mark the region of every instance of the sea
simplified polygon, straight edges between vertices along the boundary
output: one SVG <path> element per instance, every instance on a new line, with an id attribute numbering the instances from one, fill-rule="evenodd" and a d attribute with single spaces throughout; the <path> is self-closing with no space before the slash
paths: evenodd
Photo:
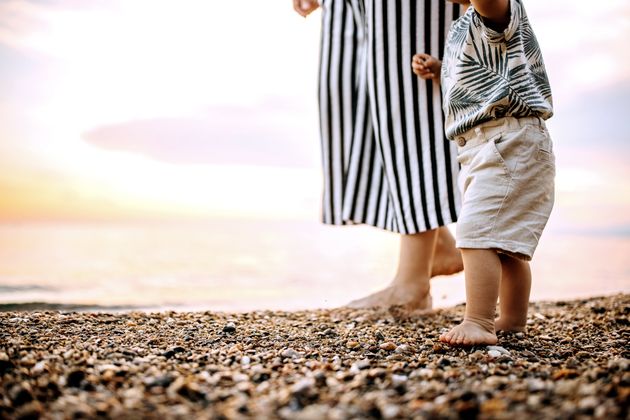
<path id="1" fill-rule="evenodd" d="M 393 277 L 398 256 L 398 235 L 365 226 L 331 227 L 313 221 L 224 219 L 211 221 L 157 222 L 7 223 L 0 225 L 0 310 L 44 309 L 112 311 L 143 310 L 152 311 L 175 310 L 228 311 L 317 309 L 338 307 L 386 286 Z M 630 238 L 629 234 L 556 232 L 552 231 L 544 233 L 532 263 L 533 277 L 531 300 L 566 300 L 630 292 Z M 464 274 L 435 277 L 431 282 L 434 307 L 448 307 L 465 302 Z"/>

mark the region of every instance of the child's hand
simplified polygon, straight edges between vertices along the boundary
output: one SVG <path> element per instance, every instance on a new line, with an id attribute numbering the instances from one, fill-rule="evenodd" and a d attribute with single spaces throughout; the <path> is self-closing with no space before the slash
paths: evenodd
<path id="1" fill-rule="evenodd" d="M 293 0 L 294 10 L 303 17 L 307 16 L 319 7 L 319 4 L 317 0 Z"/>
<path id="2" fill-rule="evenodd" d="M 421 78 L 426 80 L 433 79 L 439 82 L 441 67 L 441 61 L 430 55 L 422 53 L 414 55 L 412 59 L 412 68 L 414 73 Z"/>

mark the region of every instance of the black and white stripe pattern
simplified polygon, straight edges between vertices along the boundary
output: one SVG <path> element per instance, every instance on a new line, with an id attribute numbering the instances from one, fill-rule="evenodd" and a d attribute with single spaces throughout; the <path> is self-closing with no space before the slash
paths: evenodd
<path id="1" fill-rule="evenodd" d="M 431 81 L 420 80 L 411 72 L 411 56 L 418 51 L 441 57 L 445 38 L 453 18 L 459 16 L 459 7 L 443 0 L 324 0 L 319 95 L 324 178 L 323 223 L 336 225 L 362 223 L 405 234 L 423 232 L 455 221 L 460 204 L 456 183 L 457 170 L 456 149 L 444 136 L 440 88 Z"/>

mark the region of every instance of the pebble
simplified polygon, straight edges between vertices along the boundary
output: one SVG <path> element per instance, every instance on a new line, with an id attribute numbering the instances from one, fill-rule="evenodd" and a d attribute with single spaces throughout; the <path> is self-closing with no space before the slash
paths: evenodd
<path id="1" fill-rule="evenodd" d="M 534 378 L 530 379 L 526 379 L 526 383 L 529 391 L 532 392 L 536 392 L 541 391 L 546 389 L 546 385 L 545 381 L 542 380 L 537 378 Z"/>
<path id="2" fill-rule="evenodd" d="M 404 375 L 397 375 L 395 374 L 391 376 L 392 385 L 395 387 L 406 383 L 408 379 L 408 377 Z"/>
<path id="3" fill-rule="evenodd" d="M 498 358 L 503 354 L 499 351 L 497 350 L 489 350 L 488 352 L 488 356 L 494 359 Z"/>
<path id="4" fill-rule="evenodd" d="M 565 302 L 538 302 L 531 304 L 527 333 L 499 334 L 499 345 L 456 348 L 438 342 L 438 334 L 463 318 L 464 306 L 439 310 L 430 315 L 409 314 L 400 308 L 360 310 L 346 308 L 291 312 L 258 311 L 231 314 L 208 312 L 116 313 L 0 312 L 0 418 L 281 418 L 285 419 L 408 418 L 626 418 L 630 389 L 629 334 L 630 294 Z M 12 317 L 25 320 L 12 323 Z"/>
<path id="5" fill-rule="evenodd" d="M 385 405 L 381 410 L 380 409 L 382 418 L 387 419 L 392 419 L 396 418 L 400 416 L 401 408 L 397 405 L 391 404 L 387 404 L 389 405 Z"/>
<path id="6" fill-rule="evenodd" d="M 232 322 L 228 322 L 223 328 L 223 332 L 228 333 L 232 333 L 236 331 L 236 325 Z"/>
<path id="7" fill-rule="evenodd" d="M 295 359 L 296 358 L 301 358 L 303 354 L 297 351 L 292 348 L 287 348 L 282 351 L 281 356 L 285 358 Z"/>
<path id="8" fill-rule="evenodd" d="M 356 341 L 351 340 L 346 342 L 346 347 L 349 349 L 354 349 L 360 346 L 360 343 Z"/>
<path id="9" fill-rule="evenodd" d="M 592 410 L 596 408 L 599 404 L 599 400 L 597 397 L 593 396 L 589 396 L 582 399 L 578 402 L 578 408 L 581 410 Z"/>
<path id="10" fill-rule="evenodd" d="M 386 342 L 379 345 L 379 347 L 380 349 L 388 351 L 392 351 L 397 349 L 397 345 L 395 343 L 391 342 Z"/>
<path id="11" fill-rule="evenodd" d="M 504 347 L 498 346 L 487 346 L 487 350 L 490 351 L 494 351 L 499 352 L 499 354 L 511 355 L 510 354 L 510 352 L 506 349 Z"/>
<path id="12" fill-rule="evenodd" d="M 309 378 L 305 378 L 294 384 L 291 388 L 291 392 L 294 394 L 305 394 L 310 392 L 315 385 L 314 380 Z"/>
<path id="13" fill-rule="evenodd" d="M 370 360 L 368 359 L 362 359 L 358 361 L 357 361 L 352 365 L 351 369 L 359 370 L 363 370 L 369 368 L 370 366 Z"/>
<path id="14" fill-rule="evenodd" d="M 404 344 L 403 344 L 396 347 L 395 352 L 399 354 L 404 354 L 409 352 L 410 351 L 410 347 L 408 345 Z"/>
<path id="15" fill-rule="evenodd" d="M 43 373 L 48 370 L 48 364 L 44 361 L 40 361 L 35 364 L 31 370 L 32 375 L 38 375 Z"/>

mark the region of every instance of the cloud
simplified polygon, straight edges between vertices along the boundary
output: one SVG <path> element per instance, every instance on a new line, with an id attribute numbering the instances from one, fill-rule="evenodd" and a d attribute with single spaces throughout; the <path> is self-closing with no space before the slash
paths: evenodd
<path id="1" fill-rule="evenodd" d="M 164 162 L 182 164 L 236 164 L 296 167 L 314 167 L 319 160 L 319 149 L 317 128 L 315 118 L 309 111 L 297 112 L 282 105 L 268 104 L 260 107 L 216 107 L 199 117 L 175 117 L 138 120 L 98 127 L 85 133 L 82 138 L 90 143 L 106 149 L 135 152 Z"/>

